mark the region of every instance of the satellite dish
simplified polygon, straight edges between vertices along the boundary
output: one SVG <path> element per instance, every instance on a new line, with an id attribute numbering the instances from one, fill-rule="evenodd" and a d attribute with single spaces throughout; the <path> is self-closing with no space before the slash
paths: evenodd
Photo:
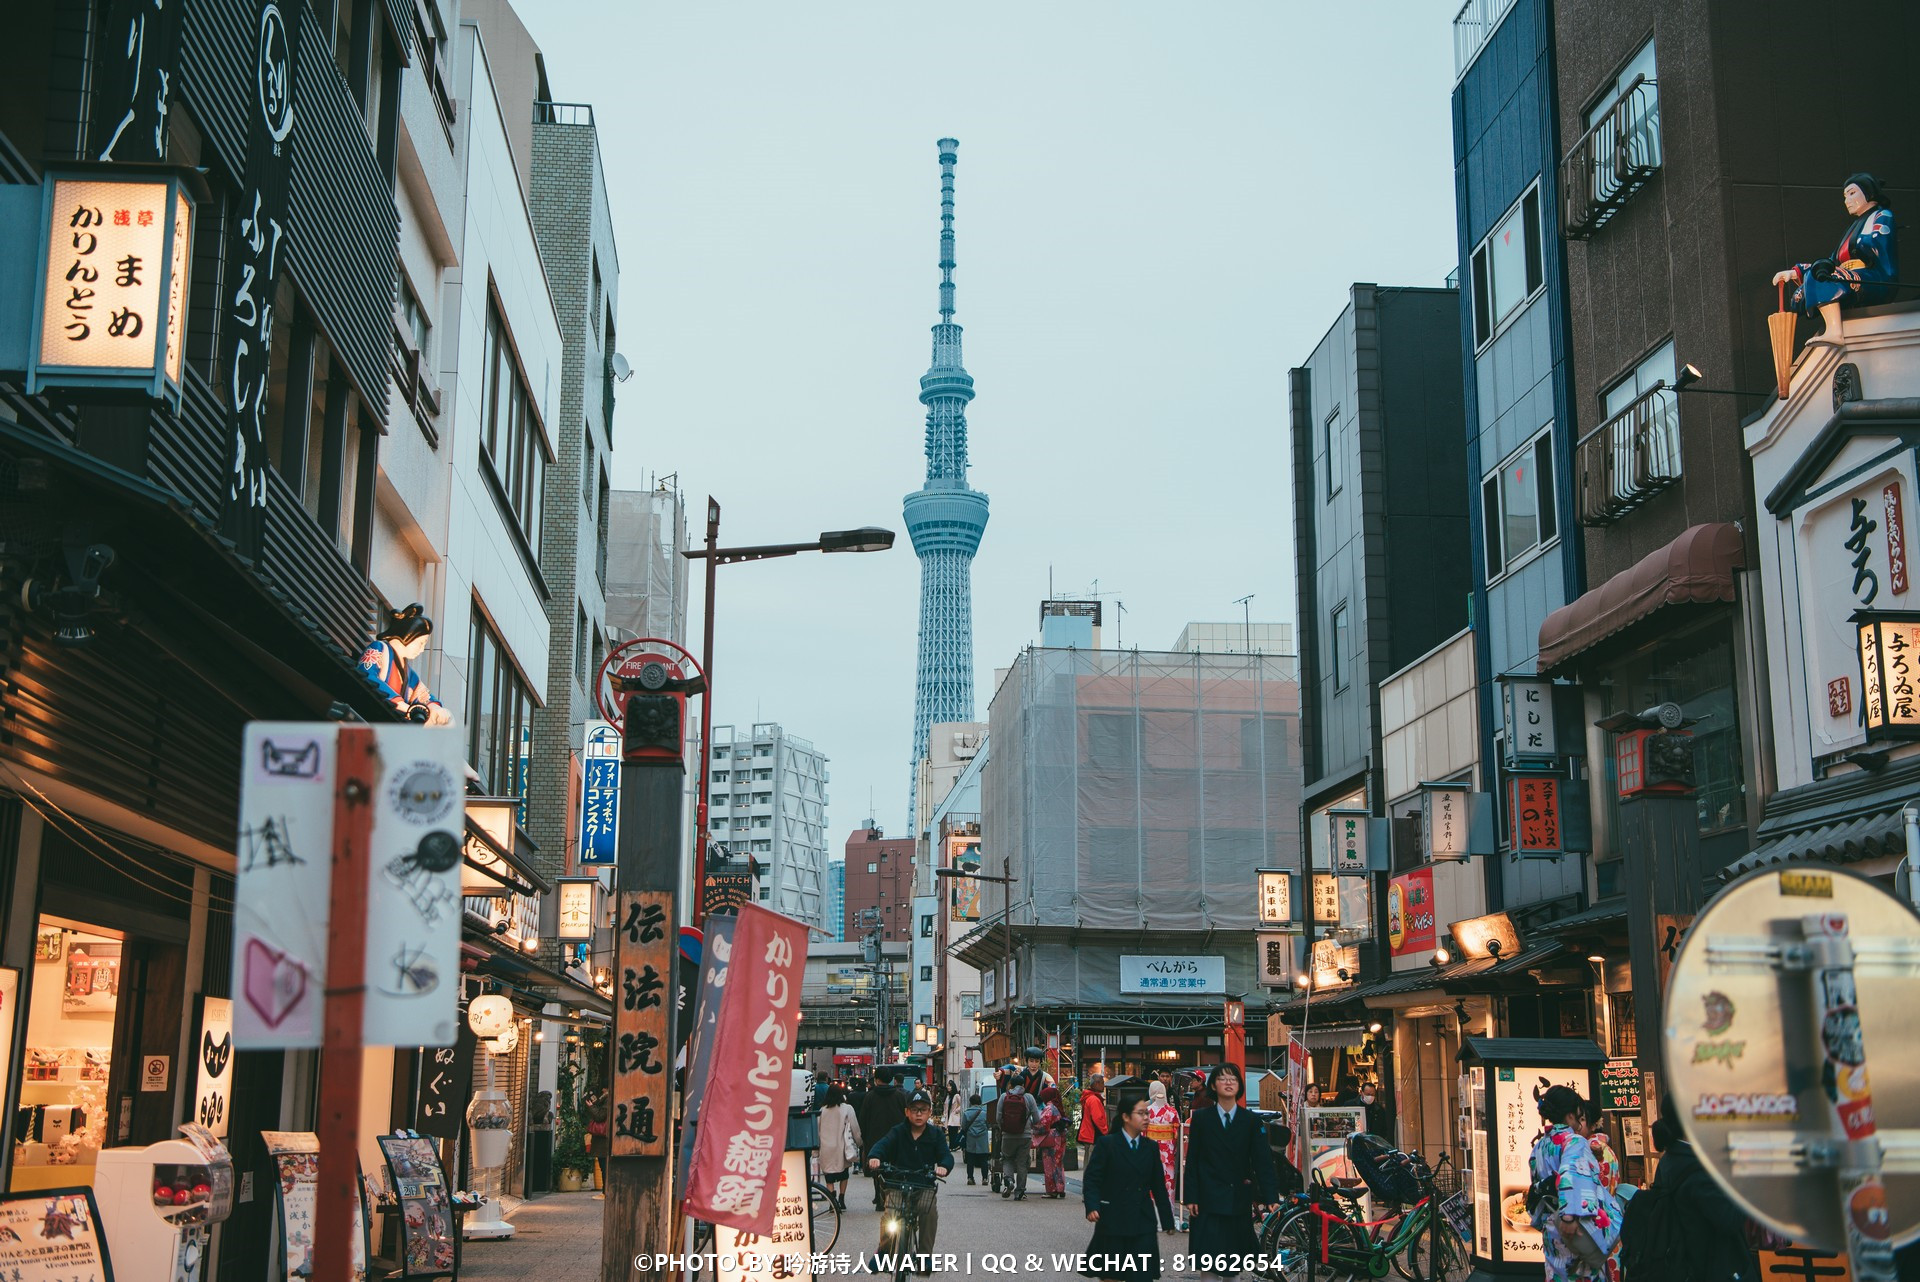
<path id="1" fill-rule="evenodd" d="M 631 375 L 632 371 L 629 363 L 623 355 L 617 351 L 609 355 L 608 360 L 609 366 L 617 382 L 625 382 Z"/>

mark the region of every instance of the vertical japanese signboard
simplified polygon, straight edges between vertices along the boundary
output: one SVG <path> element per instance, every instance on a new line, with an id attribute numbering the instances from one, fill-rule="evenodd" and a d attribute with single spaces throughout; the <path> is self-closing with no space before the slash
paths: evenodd
<path id="1" fill-rule="evenodd" d="M 1427 862 L 1467 859 L 1470 852 L 1469 840 L 1468 791 L 1466 787 L 1441 786 L 1426 788 L 1422 796 L 1422 820 Z"/>
<path id="2" fill-rule="evenodd" d="M 177 382 L 177 345 L 167 351 L 166 341 L 176 330 L 167 305 L 178 296 L 172 286 L 171 273 L 185 271 L 186 240 L 171 234 L 190 227 L 190 204 L 174 183 L 163 181 L 127 181 L 75 177 L 53 179 L 39 323 L 38 364 L 46 381 L 58 370 L 151 372 L 165 367 Z"/>
<path id="3" fill-rule="evenodd" d="M 1349 810 L 1329 810 L 1328 815 L 1330 826 L 1330 846 L 1333 872 L 1338 875 L 1365 875 L 1368 871 L 1368 826 L 1369 818 L 1365 812 Z"/>
<path id="4" fill-rule="evenodd" d="M 671 896 L 665 892 L 625 891 L 617 898 L 618 965 L 614 998 L 616 1009 L 610 1138 L 613 1157 L 664 1156 L 668 1142 L 671 1047 L 667 1046 L 669 984 L 675 972 L 677 937 L 668 916 Z"/>
<path id="5" fill-rule="evenodd" d="M 1502 707 L 1507 760 L 1511 764 L 1527 763 L 1541 765 L 1552 762 L 1558 754 L 1557 736 L 1553 712 L 1553 682 L 1547 678 L 1501 678 Z"/>
<path id="6" fill-rule="evenodd" d="M 1432 869 L 1424 868 L 1394 878 L 1390 881 L 1387 898 L 1388 937 L 1391 953 L 1395 957 L 1412 955 L 1433 949 L 1436 936 L 1436 924 Z"/>
<path id="7" fill-rule="evenodd" d="M 201 1012 L 198 1022 L 198 1037 L 191 1060 L 193 1075 L 193 1119 L 217 1138 L 227 1137 L 229 1105 L 232 1093 L 233 1005 L 231 998 L 203 996 L 199 1000 Z"/>
<path id="8" fill-rule="evenodd" d="M 1340 921 L 1340 895 L 1337 877 L 1331 874 L 1314 873 L 1311 880 L 1313 921 L 1320 925 L 1338 925 Z"/>
<path id="9" fill-rule="evenodd" d="M 1292 872 L 1263 869 L 1257 872 L 1258 921 L 1263 926 L 1297 929 L 1292 902 Z"/>
<path id="10" fill-rule="evenodd" d="M 1565 851 L 1561 820 L 1560 777 L 1544 775 L 1511 775 L 1508 780 L 1509 802 L 1509 824 L 1513 853 L 1517 855 L 1558 855 Z"/>
<path id="11" fill-rule="evenodd" d="M 247 78 L 253 90 L 247 108 L 246 160 L 232 218 L 233 240 L 228 253 L 228 285 L 221 300 L 229 313 L 221 327 L 227 349 L 222 367 L 230 372 L 229 405 L 231 439 L 223 530 L 245 556 L 255 555 L 262 538 L 270 462 L 266 442 L 266 412 L 270 391 L 276 287 L 288 217 L 291 135 L 295 122 L 294 95 L 298 10 L 291 17 L 273 0 L 261 0 L 253 24 L 253 75 Z"/>
<path id="12" fill-rule="evenodd" d="M 1260 984 L 1272 988 L 1285 988 L 1291 985 L 1294 973 L 1295 936 L 1286 932 L 1267 930 L 1257 930 L 1255 936 Z"/>
<path id="13" fill-rule="evenodd" d="M 793 1046 L 797 1036 L 807 936 L 804 924 L 749 904 L 739 911 L 731 950 L 746 981 L 726 985 L 691 1165 L 685 1211 L 695 1218 L 764 1236 L 774 1231 L 779 1159 L 784 1145 Z"/>
<path id="14" fill-rule="evenodd" d="M 611 865 L 616 862 L 622 741 L 620 732 L 605 720 L 589 720 L 585 728 L 579 846 L 580 865 Z"/>
<path id="15" fill-rule="evenodd" d="M 760 1235 L 723 1227 L 716 1231 L 717 1282 L 800 1282 L 814 1277 L 806 1151 L 786 1151 L 780 1167 L 774 1228 L 770 1234 Z"/>
<path id="16" fill-rule="evenodd" d="M 595 921 L 595 911 L 600 885 L 596 878 L 557 878 L 556 887 L 557 894 L 555 927 L 557 939 L 563 942 L 578 942 L 592 939 Z"/>
<path id="17" fill-rule="evenodd" d="M 981 914 L 981 883 L 973 875 L 982 871 L 981 838 L 978 834 L 954 833 L 947 838 L 948 859 L 947 866 L 968 876 L 952 877 L 949 889 L 951 921 L 978 921 Z"/>

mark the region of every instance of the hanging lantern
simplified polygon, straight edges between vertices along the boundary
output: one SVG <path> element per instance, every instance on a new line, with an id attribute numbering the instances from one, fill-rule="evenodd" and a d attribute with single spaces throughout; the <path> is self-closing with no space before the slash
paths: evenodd
<path id="1" fill-rule="evenodd" d="M 488 994 L 474 998 L 469 1005 L 467 1015 L 469 1027 L 477 1037 L 484 1039 L 499 1038 L 514 1025 L 512 1004 L 507 997 L 496 994 Z"/>
<path id="2" fill-rule="evenodd" d="M 498 1036 L 484 1042 L 490 1055 L 503 1056 L 512 1054 L 519 1044 L 519 1031 L 517 1022 L 510 1019 L 502 1033 Z"/>
<path id="3" fill-rule="evenodd" d="M 1860 714 L 1869 740 L 1912 738 L 1920 733 L 1920 612 L 1861 611 L 1851 617 L 1856 627 L 1861 678 Z"/>

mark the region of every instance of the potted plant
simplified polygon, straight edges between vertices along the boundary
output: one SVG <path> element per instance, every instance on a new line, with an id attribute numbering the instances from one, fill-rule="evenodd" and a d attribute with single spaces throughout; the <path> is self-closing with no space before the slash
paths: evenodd
<path id="1" fill-rule="evenodd" d="M 590 1181 L 594 1164 L 586 1144 L 584 1124 L 578 1105 L 577 1090 L 582 1071 L 578 1064 L 562 1064 L 558 1081 L 560 1100 L 557 1116 L 556 1135 L 553 1162 L 558 1173 L 556 1186 L 563 1192 L 580 1192 Z"/>

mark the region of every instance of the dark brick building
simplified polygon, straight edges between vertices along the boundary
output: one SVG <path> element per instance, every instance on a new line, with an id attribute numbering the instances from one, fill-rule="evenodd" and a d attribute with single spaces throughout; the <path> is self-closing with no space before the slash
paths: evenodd
<path id="1" fill-rule="evenodd" d="M 851 941 L 863 938 L 867 927 L 860 923 L 860 914 L 867 909 L 877 909 L 884 941 L 906 940 L 910 938 L 914 842 L 911 838 L 885 838 L 882 830 L 870 818 L 864 826 L 853 831 L 845 843 L 845 898 L 844 938 Z"/>

